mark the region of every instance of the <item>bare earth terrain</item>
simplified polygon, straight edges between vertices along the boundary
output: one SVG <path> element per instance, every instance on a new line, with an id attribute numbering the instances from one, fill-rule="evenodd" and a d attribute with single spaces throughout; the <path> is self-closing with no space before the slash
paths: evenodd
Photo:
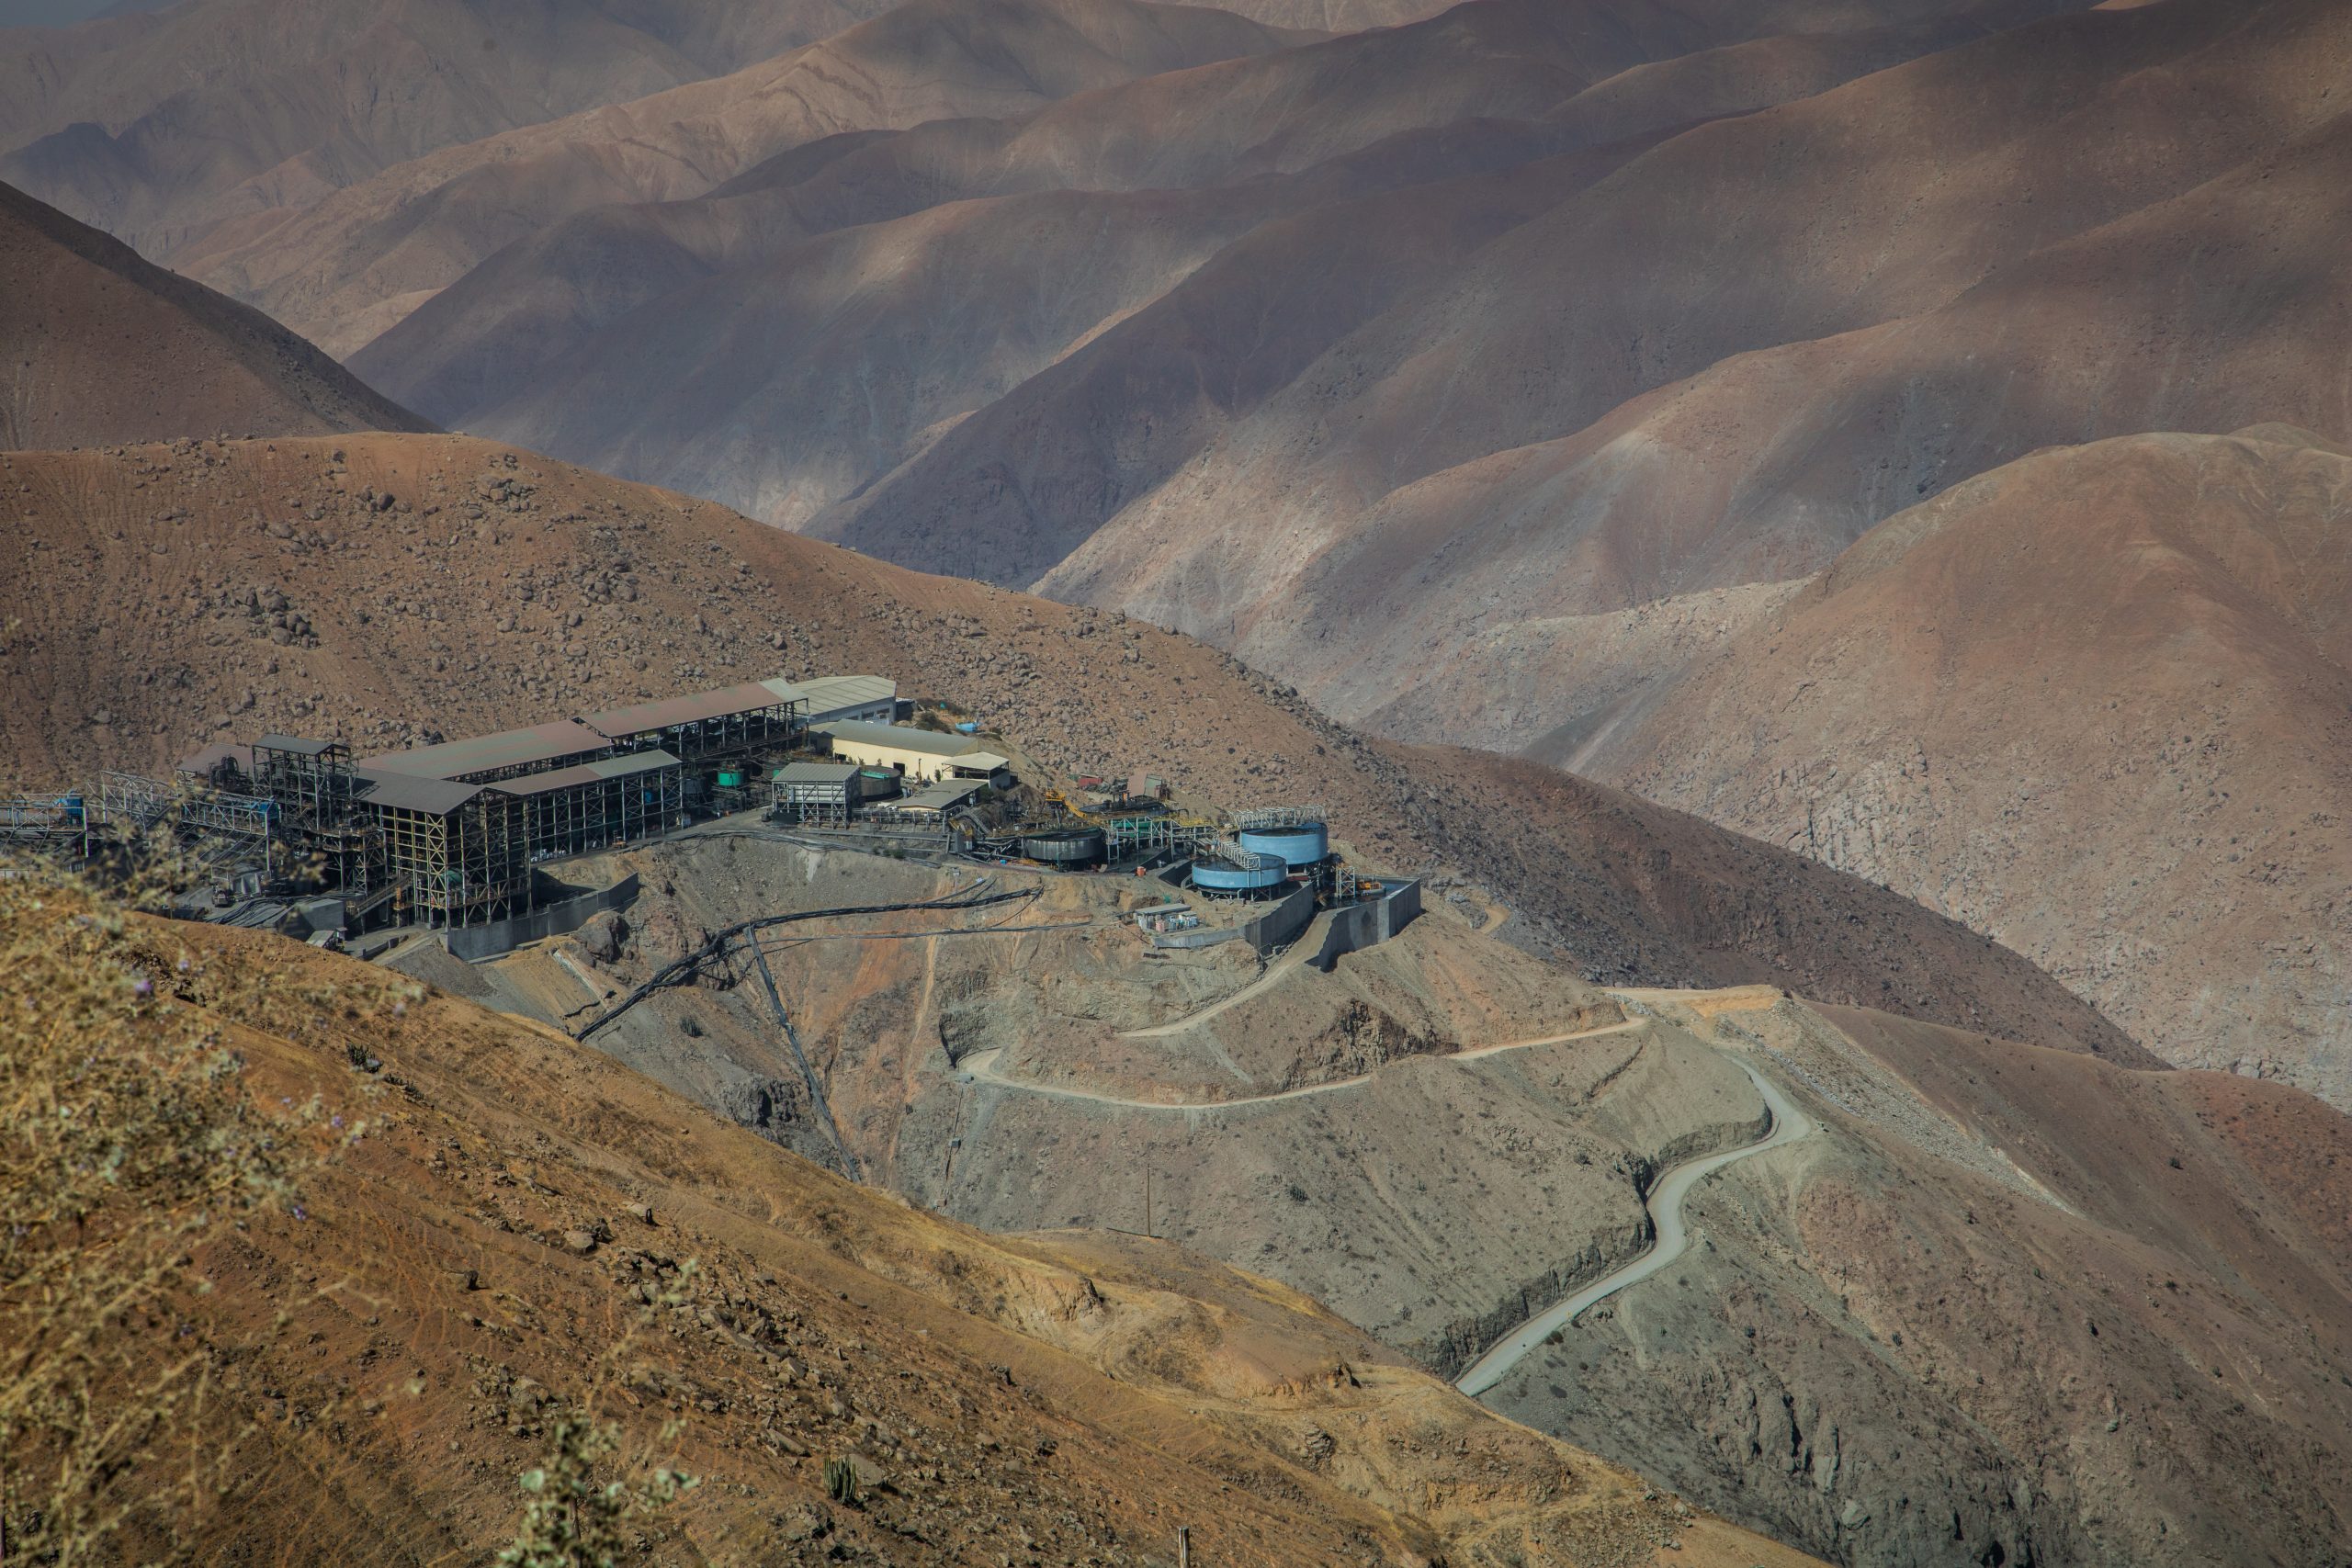
<path id="1" fill-rule="evenodd" d="M 2352 1105 L 2352 854 L 2344 826 L 2352 810 L 2352 456 L 2304 433 L 2267 426 L 2230 437 L 2151 435 L 2043 452 L 1959 486 L 1880 526 L 1757 626 L 1690 660 L 1679 684 L 1589 745 L 1583 764 L 1603 777 L 1883 883 L 2024 952 L 2170 1061 L 2276 1077 Z"/>
<path id="2" fill-rule="evenodd" d="M 430 426 L 362 384 L 316 348 L 256 311 L 144 261 L 122 243 L 8 187 L 0 187 L 0 448 L 60 448 L 122 441 L 161 440 L 189 434 L 310 434 L 357 429 L 423 430 Z"/>
<path id="3" fill-rule="evenodd" d="M 603 1411 L 622 1425 L 624 1465 L 680 1461 L 702 1484 L 640 1531 L 640 1560 L 667 1564 L 759 1562 L 1172 1563 L 1180 1523 L 1199 1560 L 1261 1564 L 1495 1562 L 1537 1551 L 1612 1565 L 1685 1560 L 1726 1568 L 1813 1561 L 1692 1510 L 1624 1472 L 1487 1412 L 1290 1290 L 1161 1245 L 1082 1235 L 997 1239 L 842 1181 L 554 1033 L 279 939 L 142 920 L 94 941 L 71 897 L 48 904 L 49 935 L 70 959 L 177 977 L 152 1028 L 209 1022 L 232 1037 L 261 1094 L 319 1095 L 368 1133 L 304 1197 L 302 1213 L 254 1226 L 204 1258 L 216 1324 L 266 1348 L 232 1359 L 215 1397 L 256 1422 L 234 1474 L 235 1502 L 201 1521 L 204 1557 L 391 1563 L 484 1556 L 512 1535 L 548 1424 L 580 1399 L 639 1301 L 697 1269 L 687 1295 L 615 1361 Z M 850 1460 L 864 1478 L 855 1507 L 826 1500 L 822 1466 Z M 290 1293 L 300 1310 L 273 1329 L 235 1320 Z M 332 1023 L 304 998 L 334 998 Z"/>
<path id="4" fill-rule="evenodd" d="M 2282 1086 L 2165 1074 L 2129 1039 L 2013 954 L 1860 880 L 1524 761 L 1362 741 L 1211 649 L 1119 617 L 907 572 L 679 498 L 460 437 L 399 434 L 10 455 L 0 468 L 28 567 L 10 602 L 11 741 L 52 778 L 119 757 L 158 765 L 202 739 L 270 727 L 340 730 L 365 750 L 776 669 L 889 670 L 910 689 L 966 703 L 1042 766 L 1155 765 L 1208 800 L 1318 799 L 1367 869 L 1444 869 L 1423 919 L 1387 947 L 1265 976 L 1234 949 L 1180 964 L 1144 960 L 1117 916 L 1134 879 L 1057 879 L 1003 936 L 857 929 L 770 952 L 833 1114 L 820 1124 L 755 985 L 667 991 L 597 1037 L 600 1047 L 751 1131 L 834 1164 L 833 1125 L 867 1179 L 988 1228 L 1145 1226 L 1138 1168 L 1154 1172 L 1149 1229 L 1322 1298 L 1397 1352 L 1451 1372 L 1508 1327 L 1646 1245 L 1642 1187 L 1665 1164 L 1758 1137 L 1764 1108 L 1728 1050 L 1774 1074 L 1823 1131 L 1716 1176 L 1690 1205 L 1701 1239 L 1679 1264 L 1587 1314 L 1574 1360 L 1530 1360 L 1494 1397 L 1623 1464 L 1687 1477 L 1698 1502 L 1815 1553 L 1854 1564 L 1927 1562 L 1955 1540 L 2018 1560 L 2206 1562 L 2251 1530 L 2283 1562 L 2340 1534 L 2344 1229 L 2326 1181 L 2266 1132 L 2257 1161 L 2227 1129 L 2286 1116 L 2323 1166 L 2341 1118 Z M 431 983 L 526 1016 L 572 1021 L 650 965 L 745 915 L 837 904 L 845 887 L 926 897 L 943 874 L 916 864 L 703 835 L 637 853 L 647 887 L 610 959 L 567 939 L 481 969 L 427 963 Z M 2160 1105 L 2170 1093 L 2215 1111 L 2080 1134 L 2090 1104 Z M 2079 1074 L 2103 1057 L 2112 1076 L 1987 1102 L 1990 1072 Z M 2012 1397 L 2053 1345 L 2078 1360 L 2055 1410 Z M 2117 1314 L 2108 1292 L 2171 1279 L 2199 1312 Z M 2236 1460 L 2157 1469 L 2112 1420 L 2184 1454 L 2209 1434 Z M 1937 1068 L 1869 1066 L 1880 1037 L 1940 1041 Z M 1611 986 L 1766 983 L 1696 1004 Z M 1979 1311 L 1946 1265 L 1953 1256 L 2006 1293 Z M 1827 1015 L 1781 998 L 1781 987 L 1889 1010 Z M 2256 1508 L 2220 1478 L 2250 1470 L 2277 1479 Z M 2256 1347 L 2209 1370 L 2206 1346 Z M 1896 1012 L 1959 1027 L 1923 1037 Z"/>
<path id="5" fill-rule="evenodd" d="M 1374 861 L 1475 885 L 1511 909 L 1513 939 L 1560 955 L 1588 978 L 1666 984 L 1768 981 L 1817 995 L 2146 1062 L 2129 1037 L 2010 952 L 1869 884 L 1555 771 L 1487 754 L 1374 743 L 1330 723 L 1276 683 L 1191 639 L 1115 615 L 914 573 L 771 529 L 718 508 L 478 441 L 444 436 L 358 436 L 0 456 L 0 494 L 16 519 L 0 547 L 0 623 L 17 622 L 5 649 L 6 736 L 24 780 L 69 783 L 107 764 L 163 768 L 212 739 L 270 729 L 337 733 L 365 753 L 741 679 L 832 671 L 893 673 L 905 694 L 958 700 L 1059 770 L 1105 773 L 1148 765 L 1214 802 L 1317 801 Z"/>

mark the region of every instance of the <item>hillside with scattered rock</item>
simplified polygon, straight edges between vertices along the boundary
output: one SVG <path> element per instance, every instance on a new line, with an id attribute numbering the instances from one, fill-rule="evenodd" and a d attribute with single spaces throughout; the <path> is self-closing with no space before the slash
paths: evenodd
<path id="1" fill-rule="evenodd" d="M 186 1522 L 187 1557 L 396 1563 L 439 1556 L 481 1561 L 512 1540 L 557 1425 L 594 1409 L 619 1445 L 598 1480 L 673 1465 L 696 1479 L 692 1492 L 627 1526 L 651 1562 L 1169 1563 L 1182 1527 L 1198 1561 L 1263 1564 L 1421 1565 L 1565 1551 L 1588 1562 L 1648 1562 L 1664 1547 L 1710 1568 L 1796 1568 L 1812 1560 L 1708 1517 L 1621 1469 L 1490 1414 L 1296 1293 L 1169 1247 L 1073 1236 L 1000 1239 L 840 1180 L 554 1032 L 419 988 L 402 976 L 255 934 L 131 919 L 51 886 L 37 899 L 20 885 L 8 899 L 12 962 L 0 982 L 12 1021 L 42 998 L 18 988 L 34 978 L 163 992 L 119 1025 L 125 1045 L 153 1047 L 204 1029 L 235 1041 L 242 1091 L 264 1106 L 317 1099 L 349 1137 L 291 1200 L 207 1241 L 196 1266 L 212 1283 L 186 1314 L 203 1324 L 208 1400 L 173 1427 L 214 1444 L 209 1463 L 234 1506 L 198 1508 Z M 846 1497 L 825 1473 L 849 1466 Z"/>
<path id="2" fill-rule="evenodd" d="M 2145 435 L 2041 453 L 1973 479 L 1886 522 L 1747 630 L 1690 658 L 1678 683 L 1588 744 L 1582 763 L 1601 777 L 1890 886 L 2027 954 L 2172 1062 L 2278 1078 L 2352 1106 L 2352 1038 L 2340 1000 L 2352 984 L 2352 455 L 2306 432 L 2267 425 L 2230 436 Z"/>
<path id="3" fill-rule="evenodd" d="M 2 545 L 17 568 L 0 574 L 5 739 L 19 779 L 66 784 L 110 765 L 163 769 L 209 741 L 269 729 L 339 736 L 362 754 L 779 673 L 882 671 L 907 695 L 953 699 L 1068 774 L 1160 771 L 1202 797 L 1232 805 L 1316 800 L 1378 863 L 1474 886 L 1512 911 L 1512 935 L 1595 980 L 1667 984 L 1773 982 L 1820 996 L 2144 1062 L 2129 1037 L 2011 953 L 1871 884 L 1555 771 L 1481 753 L 1379 743 L 1329 722 L 1284 686 L 1192 639 L 1118 615 L 912 572 L 771 529 L 724 509 L 464 437 L 361 436 L 0 456 L 0 491 L 21 521 Z"/>

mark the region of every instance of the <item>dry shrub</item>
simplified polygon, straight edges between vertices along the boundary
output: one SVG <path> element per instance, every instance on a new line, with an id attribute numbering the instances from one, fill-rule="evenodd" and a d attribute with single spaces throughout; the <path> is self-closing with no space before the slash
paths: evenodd
<path id="1" fill-rule="evenodd" d="M 271 1321 L 270 1303 L 217 1313 L 204 1260 L 210 1246 L 274 1214 L 300 1224 L 302 1181 L 358 1131 L 317 1104 L 267 1100 L 254 1089 L 218 1017 L 190 1003 L 201 967 L 183 952 L 163 956 L 89 887 L 41 862 L 0 858 L 0 1561 L 66 1564 L 115 1560 L 167 1561 L 181 1554 L 188 1531 L 231 1494 L 250 1423 L 219 1394 L 219 1371 L 270 1331 L 232 1325 Z"/>

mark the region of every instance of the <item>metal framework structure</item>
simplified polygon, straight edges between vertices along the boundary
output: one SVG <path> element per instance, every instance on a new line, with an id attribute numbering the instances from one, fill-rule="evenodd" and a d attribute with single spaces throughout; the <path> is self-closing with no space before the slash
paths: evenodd
<path id="1" fill-rule="evenodd" d="M 1256 807 L 1234 811 L 1232 815 L 1234 827 L 1240 831 L 1265 831 L 1322 825 L 1329 819 L 1322 804 L 1311 803 Z"/>
<path id="2" fill-rule="evenodd" d="M 284 873 L 337 889 L 348 897 L 364 897 L 371 884 L 371 843 L 365 823 L 354 814 L 357 783 L 349 747 L 340 742 L 307 739 L 274 734 L 262 737 L 253 747 L 255 787 L 278 807 L 278 835 L 288 862 Z"/>
<path id="3" fill-rule="evenodd" d="M 749 682 L 733 688 L 662 700 L 583 716 L 580 722 L 607 739 L 617 755 L 661 749 L 690 766 L 754 757 L 790 749 L 806 728 L 807 701 L 797 695 L 782 695 L 763 682 Z"/>
<path id="4" fill-rule="evenodd" d="M 512 817 L 511 837 L 522 851 L 526 864 L 607 848 L 657 835 L 677 825 L 684 808 L 684 769 L 676 758 L 659 750 L 636 758 L 605 760 L 555 774 L 493 786 L 489 813 L 506 812 Z"/>
<path id="5" fill-rule="evenodd" d="M 379 804 L 374 807 L 383 843 L 387 875 L 404 889 L 399 899 L 404 920 L 439 926 L 483 923 L 521 912 L 528 892 L 530 866 L 516 852 L 506 813 L 485 810 L 488 791 L 478 791 L 452 809 L 439 812 L 401 804 Z"/>
<path id="6" fill-rule="evenodd" d="M 217 840 L 228 845 L 248 845 L 263 856 L 276 839 L 277 803 L 267 797 L 173 784 L 134 774 L 108 771 L 100 774 L 99 799 L 90 817 L 95 823 L 142 832 L 166 824 L 184 840 Z"/>
<path id="7" fill-rule="evenodd" d="M 87 835 L 88 815 L 85 797 L 78 794 L 45 794 L 0 796 L 0 840 L 51 847 L 67 846 Z"/>

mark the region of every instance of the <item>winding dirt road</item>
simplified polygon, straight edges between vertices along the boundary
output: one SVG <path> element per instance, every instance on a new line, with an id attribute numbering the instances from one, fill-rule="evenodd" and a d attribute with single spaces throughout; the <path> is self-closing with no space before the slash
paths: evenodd
<path id="1" fill-rule="evenodd" d="M 1170 1102 L 1121 1098 L 1081 1089 L 1061 1088 L 999 1077 L 994 1070 L 1001 1049 L 974 1054 L 958 1066 L 957 1071 L 975 1082 L 1012 1090 L 1128 1110 L 1170 1113 L 1192 1113 L 1234 1110 L 1351 1089 L 1371 1081 L 1373 1073 L 1265 1095 L 1218 1100 Z M 1440 1056 L 1411 1058 L 1448 1062 L 1472 1061 L 1500 1054 L 1633 1031 L 1648 1021 L 1637 1018 L 1589 1030 L 1487 1045 Z"/>
<path id="2" fill-rule="evenodd" d="M 1671 1168 L 1651 1191 L 1646 1201 L 1657 1229 L 1653 1246 L 1636 1259 L 1562 1300 L 1505 1336 L 1456 1381 L 1463 1393 L 1477 1398 L 1504 1379 L 1530 1351 L 1596 1303 L 1668 1267 L 1684 1254 L 1690 1243 L 1683 1213 L 1684 1200 L 1697 1183 L 1724 1167 L 1810 1135 L 1815 1126 L 1799 1108 L 1745 1059 L 1732 1058 L 1752 1080 L 1772 1120 L 1768 1135 L 1754 1144 L 1695 1159 Z"/>

